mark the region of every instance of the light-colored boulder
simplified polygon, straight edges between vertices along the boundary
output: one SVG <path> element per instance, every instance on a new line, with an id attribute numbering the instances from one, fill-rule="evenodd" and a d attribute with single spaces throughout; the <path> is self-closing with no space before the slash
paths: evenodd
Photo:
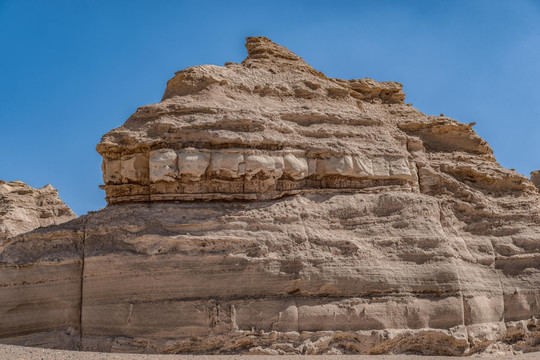
<path id="1" fill-rule="evenodd" d="M 158 149 L 150 152 L 149 162 L 149 166 L 150 180 L 154 182 L 162 181 L 171 182 L 176 180 L 178 171 L 177 166 L 177 155 L 175 151 L 171 149 Z"/>
<path id="2" fill-rule="evenodd" d="M 210 163 L 210 152 L 205 152 L 192 148 L 186 148 L 178 152 L 178 169 L 180 175 L 189 177 L 191 179 L 195 180 L 199 179 L 203 175 L 204 175 Z"/>
<path id="3" fill-rule="evenodd" d="M 345 176 L 353 174 L 353 163 L 352 156 L 348 155 L 344 155 L 339 157 L 332 157 L 325 159 L 317 159 L 317 173 L 322 176 L 333 175 L 343 175 Z"/>
<path id="4" fill-rule="evenodd" d="M 245 165 L 246 179 L 250 179 L 260 173 L 265 177 L 269 177 L 278 178 L 282 175 L 283 171 L 283 158 L 275 156 L 261 154 L 259 155 L 245 155 Z"/>
<path id="5" fill-rule="evenodd" d="M 102 167 L 103 176 L 103 180 L 105 184 L 120 184 L 122 180 L 121 171 L 121 160 L 117 159 L 103 158 Z"/>
<path id="6" fill-rule="evenodd" d="M 285 165 L 283 156 L 281 155 L 274 155 L 272 157 L 274 161 L 274 178 L 280 178 L 283 174 L 284 169 Z"/>
<path id="7" fill-rule="evenodd" d="M 373 165 L 371 160 L 369 157 L 361 155 L 354 155 L 353 158 L 354 169 L 354 173 L 360 175 L 370 176 L 374 174 L 373 169 Z"/>
<path id="8" fill-rule="evenodd" d="M 389 159 L 389 175 L 395 177 L 406 179 L 412 178 L 410 166 L 406 158 L 398 158 L 396 159 Z"/>
<path id="9" fill-rule="evenodd" d="M 225 150 L 221 151 L 213 151 L 211 156 L 210 165 L 208 170 L 215 174 L 219 177 L 232 178 L 236 178 L 243 175 L 243 171 L 239 173 L 239 165 L 244 162 L 244 156 L 243 152 L 239 151 L 230 151 Z"/>
<path id="10" fill-rule="evenodd" d="M 123 156 L 121 162 L 121 174 L 123 182 L 141 182 L 147 180 L 149 176 L 149 161 L 148 154 L 142 153 L 135 153 L 137 154 L 127 155 Z"/>
<path id="11" fill-rule="evenodd" d="M 390 164 L 388 160 L 384 157 L 375 157 L 371 159 L 373 174 L 373 176 L 378 177 L 388 177 L 390 174 Z"/>
<path id="12" fill-rule="evenodd" d="M 308 169 L 309 171 L 307 160 L 303 157 L 298 157 L 292 154 L 288 154 L 283 157 L 284 167 L 283 172 L 287 175 L 296 180 L 302 179 L 308 175 Z"/>

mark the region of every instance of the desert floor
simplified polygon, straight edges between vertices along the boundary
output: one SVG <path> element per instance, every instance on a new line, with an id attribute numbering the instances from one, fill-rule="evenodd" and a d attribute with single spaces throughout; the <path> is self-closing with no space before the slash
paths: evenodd
<path id="1" fill-rule="evenodd" d="M 87 352 L 82 352 L 55 350 L 6 345 L 0 345 L 0 360 L 15 360 L 126 360 L 130 359 L 141 360 L 234 360 L 238 359 L 245 360 L 251 359 L 262 360 L 273 360 L 278 356 L 252 355 L 200 355 L 196 356 L 190 355 L 150 355 L 128 354 L 118 354 Z M 375 356 L 353 355 L 287 355 L 285 360 L 341 360 L 345 358 L 349 360 L 435 360 L 468 359 L 461 357 L 454 357 L 403 355 L 381 355 Z M 490 357 L 487 359 L 499 360 L 503 359 L 522 360 L 536 360 L 540 359 L 540 352 L 510 356 Z"/>

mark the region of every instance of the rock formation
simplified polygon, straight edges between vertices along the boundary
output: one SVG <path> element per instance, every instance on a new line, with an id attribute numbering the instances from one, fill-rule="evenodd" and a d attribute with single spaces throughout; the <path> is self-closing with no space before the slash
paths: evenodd
<path id="1" fill-rule="evenodd" d="M 34 189 L 20 181 L 7 182 L 0 180 L 0 247 L 7 238 L 30 231 L 39 227 L 61 224 L 76 217 L 69 207 L 59 198 L 58 193 L 51 185 L 47 185 L 40 189 Z"/>
<path id="2" fill-rule="evenodd" d="M 415 165 L 406 148 L 404 135 L 396 136 L 384 123 L 384 119 L 371 111 L 370 101 L 387 105 L 402 104 L 404 97 L 400 84 L 393 82 L 378 83 L 369 79 L 347 81 L 327 78 L 288 50 L 261 38 L 249 38 L 247 44 L 249 57 L 241 64 L 228 64 L 224 67 L 212 66 L 199 66 L 180 71 L 168 83 L 161 103 L 142 107 L 121 127 L 106 134 L 96 149 L 103 157 L 104 186 L 109 204 L 148 201 L 179 200 L 269 200 L 292 194 L 365 189 L 377 186 L 391 186 L 411 190 L 417 183 Z"/>
<path id="3" fill-rule="evenodd" d="M 540 189 L 540 170 L 536 170 L 536 171 L 531 172 L 530 177 L 531 180 L 536 187 Z"/>
<path id="4" fill-rule="evenodd" d="M 489 146 L 469 126 L 443 116 L 427 116 L 405 103 L 400 83 L 333 79 L 313 69 L 298 56 L 262 37 L 247 38 L 248 57 L 240 64 L 194 66 L 179 72 L 168 82 L 162 102 L 139 108 L 122 126 L 106 134 L 96 149 L 103 157 L 103 177 L 108 207 L 62 225 L 12 238 L 0 255 L 0 319 L 0 339 L 7 343 L 116 352 L 204 353 L 374 353 L 468 354 L 485 351 L 536 351 L 540 340 L 540 193 L 530 180 L 498 165 Z"/>

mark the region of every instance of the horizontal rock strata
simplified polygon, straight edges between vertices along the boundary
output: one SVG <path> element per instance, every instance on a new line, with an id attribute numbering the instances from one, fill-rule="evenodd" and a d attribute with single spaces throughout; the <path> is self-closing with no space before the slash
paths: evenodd
<path id="1" fill-rule="evenodd" d="M 2 343 L 70 349 L 79 349 L 80 336 L 81 287 L 82 279 L 82 243 L 84 236 L 83 223 L 78 219 L 59 226 L 40 229 L 7 240 L 4 250 L 0 249 L 0 320 L 0 339 Z"/>
<path id="2" fill-rule="evenodd" d="M 442 225 L 448 220 L 436 199 L 426 195 L 389 192 L 382 194 L 334 195 L 323 198 L 319 195 L 296 196 L 272 202 L 235 203 L 122 205 L 94 213 L 52 230 L 36 232 L 14 238 L 2 255 L 2 274 L 1 309 L 13 325 L 3 329 L 3 342 L 105 351 L 152 352 L 249 352 L 324 353 L 333 349 L 346 353 L 420 352 L 426 354 L 459 354 L 478 350 L 497 340 L 514 341 L 517 349 L 534 350 L 540 282 L 534 268 L 538 266 L 538 257 L 518 254 L 530 252 L 532 229 L 516 230 L 513 235 L 481 238 L 465 233 L 443 236 L 455 229 Z M 28 252 L 28 246 L 40 246 L 45 256 L 23 260 Z M 508 246 L 517 242 L 514 249 L 517 254 L 508 254 Z M 30 283 L 33 295 L 28 296 Z"/>
<path id="3" fill-rule="evenodd" d="M 20 181 L 7 182 L 0 181 L 0 338 L 7 343 L 25 343 L 29 338 L 32 345 L 54 344 L 61 348 L 74 348 L 77 343 L 74 339 L 78 333 L 80 313 L 81 253 L 82 230 L 78 233 L 81 223 L 76 220 L 62 226 L 62 230 L 45 227 L 65 223 L 77 217 L 60 199 L 57 191 L 49 184 L 37 190 Z"/>
<path id="4" fill-rule="evenodd" d="M 404 97 L 400 84 L 392 82 L 381 83 L 368 79 L 346 81 L 328 78 L 308 65 L 301 59 L 287 50 L 263 39 L 248 39 L 248 58 L 241 64 L 228 64 L 224 67 L 207 65 L 190 68 L 179 72 L 168 83 L 162 102 L 142 107 L 121 127 L 106 134 L 96 149 L 103 157 L 104 188 L 109 203 L 166 200 L 213 200 L 217 199 L 258 200 L 276 199 L 282 196 L 322 189 L 361 189 L 390 184 L 410 189 L 418 186 L 415 165 L 406 147 L 406 138 L 391 133 L 382 120 L 364 109 L 364 102 L 402 104 Z"/>
<path id="5" fill-rule="evenodd" d="M 163 149 L 123 156 L 117 159 L 105 158 L 104 163 L 104 179 L 109 202 L 113 204 L 123 202 L 169 200 L 211 200 L 220 199 L 265 200 L 317 189 L 361 189 L 375 186 L 392 184 L 408 188 L 417 187 L 417 176 L 415 166 L 405 157 L 370 157 L 359 155 L 349 155 L 316 157 L 303 151 L 266 151 L 237 149 L 233 148 L 217 150 L 186 148 L 181 150 Z"/>
<path id="6" fill-rule="evenodd" d="M 489 146 L 469 126 L 443 116 L 428 116 L 405 104 L 400 83 L 332 79 L 310 67 L 300 57 L 264 38 L 247 38 L 248 57 L 240 64 L 196 66 L 179 72 L 169 81 L 162 102 L 142 107 L 121 126 L 105 135 L 96 150 L 103 156 L 103 179 L 109 207 L 64 224 L 11 238 L 0 254 L 0 318 L 10 318 L 0 324 L 0 338 L 2 342 L 99 351 L 155 353 L 348 354 L 412 353 L 450 355 L 475 354 L 494 347 L 523 352 L 538 351 L 540 306 L 540 192 L 530 179 L 498 165 Z"/>

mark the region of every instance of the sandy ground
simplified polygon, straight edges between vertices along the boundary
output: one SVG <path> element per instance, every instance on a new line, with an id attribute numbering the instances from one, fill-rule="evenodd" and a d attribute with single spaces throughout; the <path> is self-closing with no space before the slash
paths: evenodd
<path id="1" fill-rule="evenodd" d="M 278 356 L 252 355 L 151 355 L 127 354 L 118 354 L 87 352 L 66 351 L 6 345 L 0 345 L 0 360 L 7 360 L 127 360 L 131 359 L 140 360 L 234 360 L 238 359 L 245 360 L 253 359 L 260 360 L 273 360 Z M 341 360 L 345 358 L 349 360 L 437 360 L 468 359 L 461 357 L 437 357 L 409 355 L 379 355 L 375 356 L 353 355 L 286 355 L 286 360 Z M 493 357 L 486 358 L 490 360 L 500 360 L 504 359 L 519 360 L 540 360 L 540 352 L 511 356 Z"/>

